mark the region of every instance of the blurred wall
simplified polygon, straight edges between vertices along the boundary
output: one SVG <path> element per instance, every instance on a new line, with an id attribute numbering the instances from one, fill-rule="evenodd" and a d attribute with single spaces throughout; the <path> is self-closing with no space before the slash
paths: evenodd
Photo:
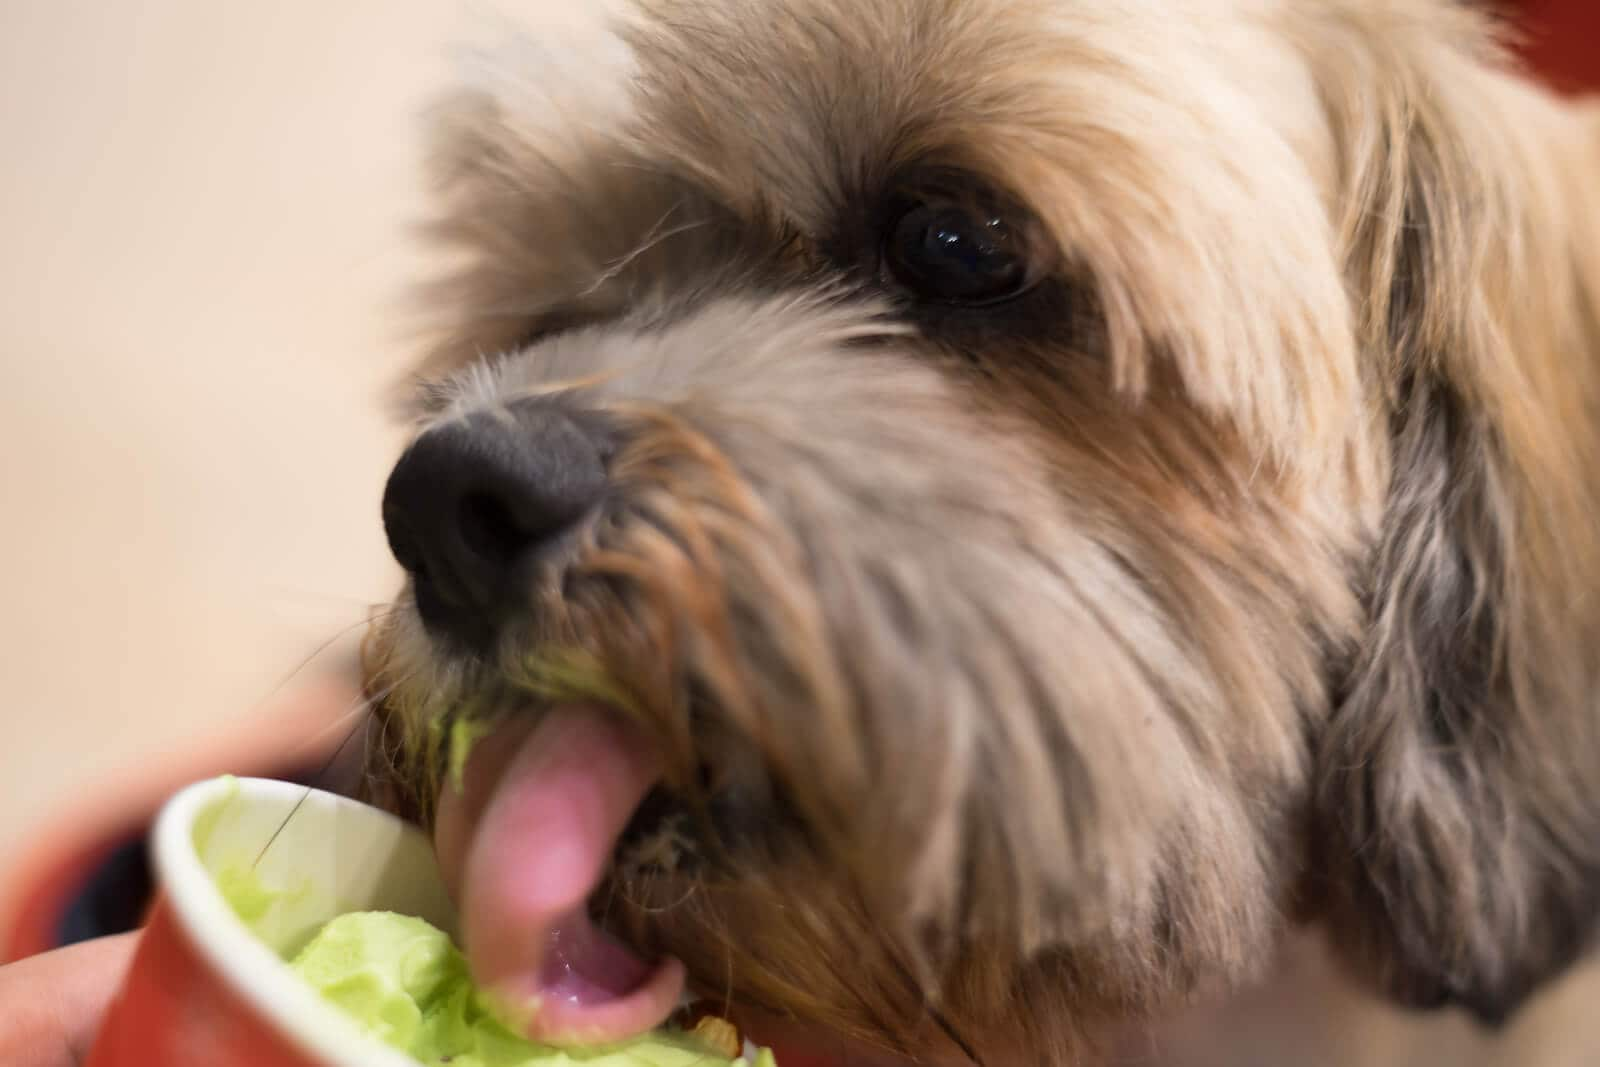
<path id="1" fill-rule="evenodd" d="M 0 581 L 0 857 L 12 856 L 21 834 L 82 788 L 234 729 L 298 658 L 396 588 L 377 515 L 384 474 L 398 444 L 377 398 L 404 366 L 395 303 L 418 266 L 404 228 L 416 212 L 416 113 L 438 80 L 456 6 L 444 0 L 273 0 L 3 0 L 0 4 Z"/>

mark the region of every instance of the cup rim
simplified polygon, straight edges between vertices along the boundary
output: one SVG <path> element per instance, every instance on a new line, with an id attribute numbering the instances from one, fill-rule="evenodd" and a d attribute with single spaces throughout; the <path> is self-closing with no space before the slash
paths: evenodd
<path id="1" fill-rule="evenodd" d="M 377 1040 L 290 970 L 289 965 L 264 943 L 234 914 L 195 850 L 192 834 L 197 816 L 228 794 L 297 800 L 313 798 L 360 811 L 371 818 L 396 824 L 407 834 L 421 833 L 391 814 L 336 794 L 272 779 L 222 777 L 189 785 L 170 798 L 157 817 L 152 834 L 152 854 L 162 893 L 170 903 L 169 913 L 195 950 L 238 997 L 301 1051 L 330 1067 L 417 1067 L 418 1060 Z"/>

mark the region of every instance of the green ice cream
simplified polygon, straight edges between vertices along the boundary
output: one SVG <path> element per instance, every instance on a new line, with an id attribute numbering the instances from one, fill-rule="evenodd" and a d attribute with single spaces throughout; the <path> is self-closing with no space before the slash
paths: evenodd
<path id="1" fill-rule="evenodd" d="M 661 1031 L 616 1045 L 578 1049 L 559 1049 L 530 1042 L 506 1029 L 488 1012 L 471 980 L 465 959 L 446 934 L 418 918 L 383 912 L 360 912 L 343 915 L 329 922 L 290 963 L 294 971 L 378 1039 L 426 1064 L 454 1067 L 777 1067 L 772 1055 L 764 1050 L 752 1064 L 744 1058 L 730 1060 L 689 1032 Z"/>
<path id="2" fill-rule="evenodd" d="M 700 1028 L 693 1032 L 662 1030 L 616 1045 L 563 1049 L 527 1041 L 498 1021 L 471 980 L 465 959 L 447 934 L 422 919 L 389 912 L 351 912 L 328 921 L 289 961 L 292 970 L 374 1037 L 428 1067 L 778 1067 L 770 1051 L 761 1051 L 754 1059 L 732 1058 L 724 1050 L 732 1045 L 730 1026 L 727 1035 Z M 254 932 L 311 889 L 309 882 L 297 888 L 267 885 L 249 862 L 241 860 L 214 873 L 215 884 L 232 911 Z M 210 831 L 197 825 L 196 841 L 205 841 Z"/>

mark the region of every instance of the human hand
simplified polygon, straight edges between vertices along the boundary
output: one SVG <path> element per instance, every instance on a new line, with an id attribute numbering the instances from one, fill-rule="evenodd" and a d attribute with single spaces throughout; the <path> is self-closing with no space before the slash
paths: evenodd
<path id="1" fill-rule="evenodd" d="M 130 964 L 138 935 L 124 934 L 78 944 L 0 966 L 0 1063 L 10 1067 L 79 1067 L 86 1058 L 99 1025 Z"/>

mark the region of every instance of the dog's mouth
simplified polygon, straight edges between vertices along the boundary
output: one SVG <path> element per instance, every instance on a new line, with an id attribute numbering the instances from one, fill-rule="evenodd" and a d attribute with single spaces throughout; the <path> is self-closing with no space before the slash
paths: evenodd
<path id="1" fill-rule="evenodd" d="M 919 516 L 925 495 L 1016 504 L 1042 488 L 996 493 L 1016 481 L 1010 465 L 938 464 L 964 478 L 881 494 L 871 479 L 841 494 L 860 464 L 813 450 L 814 430 L 770 440 L 741 415 L 713 437 L 675 409 L 614 404 L 605 409 L 611 452 L 599 507 L 518 555 L 475 523 L 440 525 L 429 494 L 461 463 L 552 451 L 512 448 L 487 415 L 443 424 L 419 437 L 420 473 L 400 463 L 385 495 L 386 524 L 418 593 L 382 626 L 369 650 L 369 678 L 393 726 L 398 803 L 428 816 L 442 764 L 436 740 L 475 720 L 502 723 L 473 751 L 462 796 L 446 787 L 438 817 L 441 855 L 465 920 L 463 939 L 478 979 L 524 1018 L 531 1036 L 570 1042 L 606 1042 L 666 1021 L 689 987 L 800 1067 L 945 1062 L 880 1053 L 966 1045 L 966 1031 L 997 1036 L 1024 924 L 1013 921 L 1012 890 L 1036 880 L 1008 870 L 1024 834 L 1002 818 L 1006 793 L 1049 795 L 1049 760 L 1027 760 L 1024 774 L 997 777 L 979 763 L 975 706 L 1013 685 L 1015 672 L 979 675 L 963 627 L 999 626 L 998 648 L 1036 640 L 977 609 L 1019 580 L 1009 550 L 1022 516 L 979 509 L 990 524 L 958 539 Z M 683 866 L 659 871 L 632 863 L 680 825 L 689 831 Z M 570 419 L 546 403 L 512 412 L 539 441 Z M 451 564 L 461 571 L 453 612 L 421 594 Z M 885 456 L 912 447 L 898 421 L 869 436 Z M 837 545 L 825 530 L 850 528 L 858 517 L 874 535 Z M 510 589 L 514 603 L 475 602 L 469 593 Z M 781 485 L 747 473 L 769 462 L 787 472 Z M 495 624 L 477 633 L 451 633 L 481 615 Z M 490 467 L 484 485 L 526 473 Z M 794 463 L 761 459 L 774 447 L 793 451 Z M 986 938 L 983 953 L 962 951 L 976 930 Z M 934 410 L 944 393 L 912 390 Z M 1005 764 L 1010 739 L 984 757 Z M 669 823 L 652 823 L 664 793 Z M 938 711 L 953 691 L 957 711 Z M 1048 834 L 1055 815 L 1033 821 Z"/>
<path id="2" fill-rule="evenodd" d="M 463 943 L 479 983 L 533 1038 L 562 1043 L 602 1043 L 628 1037 L 664 1023 L 698 991 L 716 1000 L 727 990 L 691 990 L 685 967 L 675 959 L 648 959 L 603 929 L 590 905 L 607 876 L 617 845 L 660 777 L 660 766 L 643 734 L 620 717 L 593 705 L 562 705 L 533 718 L 510 720 L 474 746 L 460 790 L 446 786 L 438 813 L 438 853 L 461 910 Z M 893 1067 L 913 1061 L 853 1046 L 821 1029 L 721 1003 L 751 1041 L 775 1048 L 784 1067 Z"/>
<path id="3" fill-rule="evenodd" d="M 684 989 L 684 968 L 673 960 L 645 961 L 606 933 L 590 917 L 588 902 L 602 881 L 617 840 L 659 774 L 649 749 L 625 724 L 593 708 L 557 708 L 529 728 L 513 722 L 478 744 L 467 770 L 470 789 L 444 789 L 438 827 L 440 857 L 461 907 L 464 945 L 480 983 L 537 1038 L 561 1042 L 605 1042 L 646 1030 L 668 1018 Z"/>

